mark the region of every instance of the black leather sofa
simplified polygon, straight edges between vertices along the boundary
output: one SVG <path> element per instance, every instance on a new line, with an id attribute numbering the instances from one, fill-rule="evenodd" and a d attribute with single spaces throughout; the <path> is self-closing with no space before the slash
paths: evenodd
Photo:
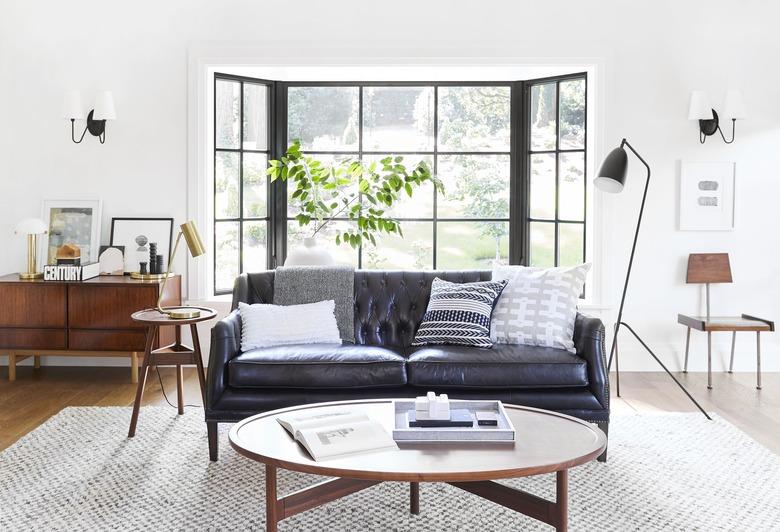
<path id="1" fill-rule="evenodd" d="M 597 424 L 607 433 L 609 418 L 609 393 L 604 350 L 604 326 L 599 319 L 577 315 L 574 336 L 576 355 L 558 349 L 513 345 L 496 345 L 491 349 L 448 346 L 409 347 L 426 309 L 433 279 L 439 277 L 452 282 L 471 282 L 491 279 L 491 271 L 391 271 L 359 270 L 355 272 L 354 297 L 354 345 L 298 345 L 257 349 L 244 353 L 240 351 L 241 325 L 238 303 L 269 303 L 273 301 L 274 271 L 240 275 L 235 282 L 231 314 L 217 323 L 212 329 L 205 412 L 211 460 L 216 460 L 218 453 L 217 427 L 219 422 L 234 422 L 261 412 L 300 404 L 363 398 L 413 397 L 430 390 L 464 399 L 490 399 L 562 412 Z"/>

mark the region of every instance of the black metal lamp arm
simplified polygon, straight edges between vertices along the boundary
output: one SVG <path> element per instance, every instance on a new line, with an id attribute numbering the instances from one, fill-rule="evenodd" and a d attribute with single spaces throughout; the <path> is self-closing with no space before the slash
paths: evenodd
<path id="1" fill-rule="evenodd" d="M 72 141 L 75 143 L 81 143 L 88 129 L 86 125 L 78 141 L 75 138 L 75 119 L 71 118 L 72 132 Z"/>
<path id="2" fill-rule="evenodd" d="M 621 300 L 612 343 L 610 355 L 606 371 L 610 371 L 617 343 L 618 332 L 621 325 L 624 306 L 634 258 L 641 224 L 648 191 L 651 173 L 651 169 L 647 163 L 624 137 L 621 143 L 621 147 L 628 147 L 647 169 L 647 176 L 639 213 L 634 237 Z"/>
<path id="3" fill-rule="evenodd" d="M 736 119 L 732 117 L 732 135 L 731 140 L 726 140 L 726 138 L 720 126 L 718 126 L 718 130 L 720 133 L 723 140 L 726 144 L 730 144 L 734 142 L 735 138 L 735 127 Z"/>

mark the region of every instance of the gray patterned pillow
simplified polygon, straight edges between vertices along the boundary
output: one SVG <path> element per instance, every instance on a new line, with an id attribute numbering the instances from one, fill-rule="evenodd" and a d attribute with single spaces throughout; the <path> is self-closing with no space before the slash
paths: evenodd
<path id="1" fill-rule="evenodd" d="M 591 264 L 583 264 L 575 267 L 543 268 L 516 266 L 494 266 L 492 279 L 508 281 L 492 315 L 491 326 L 491 338 L 495 343 L 532 345 L 564 349 L 572 353 L 576 352 L 573 341 L 574 326 L 576 317 L 578 299 L 582 291 Z"/>

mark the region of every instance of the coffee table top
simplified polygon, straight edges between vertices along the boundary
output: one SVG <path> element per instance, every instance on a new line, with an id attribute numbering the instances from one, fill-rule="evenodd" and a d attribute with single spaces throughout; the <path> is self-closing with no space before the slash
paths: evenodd
<path id="1" fill-rule="evenodd" d="M 229 434 L 231 446 L 240 454 L 263 463 L 294 471 L 321 475 L 373 480 L 408 481 L 437 481 L 448 482 L 490 480 L 527 476 L 558 471 L 586 463 L 598 457 L 606 447 L 606 435 L 596 427 L 576 418 L 550 411 L 505 404 L 505 409 L 515 428 L 517 440 L 513 443 L 485 442 L 476 443 L 398 442 L 399 450 L 370 453 L 316 462 L 309 455 L 275 419 L 279 414 L 298 410 L 338 408 L 346 405 L 365 412 L 370 418 L 380 422 L 390 434 L 394 423 L 392 399 L 348 401 L 313 404 L 271 411 L 248 418 L 234 425 Z"/>

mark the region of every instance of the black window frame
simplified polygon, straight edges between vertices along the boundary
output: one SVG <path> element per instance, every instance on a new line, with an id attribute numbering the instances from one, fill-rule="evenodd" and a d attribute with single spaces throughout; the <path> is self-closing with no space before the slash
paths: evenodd
<path id="1" fill-rule="evenodd" d="M 560 266 L 560 226 L 568 224 L 581 225 L 583 234 L 581 260 L 585 262 L 587 254 L 588 194 L 588 90 L 587 73 L 578 73 L 529 80 L 525 82 L 523 127 L 525 134 L 524 157 L 525 166 L 524 170 L 523 197 L 525 213 L 524 234 L 523 244 L 524 248 L 525 266 L 532 263 L 530 228 L 532 223 L 550 224 L 554 226 L 553 254 L 555 267 Z M 561 114 L 560 97 L 560 83 L 583 78 L 585 82 L 584 106 L 583 147 L 574 149 L 562 149 L 560 135 Z M 537 150 L 532 148 L 530 111 L 533 86 L 555 83 L 556 120 L 555 131 L 555 149 Z M 555 158 L 555 213 L 553 219 L 531 217 L 530 187 L 531 183 L 531 158 L 537 154 L 553 154 Z M 583 221 L 560 218 L 560 155 L 567 153 L 583 153 Z"/>
<path id="2" fill-rule="evenodd" d="M 363 127 L 363 88 L 368 87 L 434 87 L 434 128 L 433 151 L 393 151 L 392 154 L 433 156 L 433 172 L 438 171 L 438 155 L 488 155 L 492 154 L 509 155 L 510 163 L 509 219 L 453 218 L 439 218 L 434 199 L 433 218 L 398 218 L 402 221 L 433 221 L 433 268 L 437 268 L 437 223 L 450 221 L 461 222 L 494 222 L 509 223 L 509 263 L 528 265 L 530 258 L 530 223 L 535 220 L 530 217 L 530 158 L 532 154 L 530 143 L 530 122 L 529 118 L 531 86 L 542 83 L 558 82 L 580 78 L 585 80 L 585 147 L 581 150 L 559 150 L 564 151 L 583 151 L 585 155 L 585 214 L 582 222 L 583 228 L 583 260 L 586 256 L 587 200 L 587 72 L 520 81 L 389 81 L 342 81 L 332 82 L 306 81 L 284 82 L 220 73 L 214 73 L 214 99 L 213 106 L 214 130 L 213 157 L 215 166 L 212 172 L 213 192 L 212 205 L 215 200 L 215 186 L 216 158 L 219 151 L 240 151 L 239 198 L 239 217 L 234 219 L 213 218 L 212 230 L 216 247 L 216 224 L 220 221 L 239 222 L 239 272 L 244 272 L 243 241 L 243 225 L 245 221 L 267 220 L 267 267 L 272 269 L 283 263 L 287 253 L 287 183 L 280 180 L 267 184 L 268 207 L 265 218 L 243 218 L 243 152 L 257 152 L 243 149 L 243 88 L 245 83 L 268 85 L 268 148 L 265 152 L 269 159 L 278 159 L 286 152 L 288 123 L 287 116 L 288 89 L 294 87 L 359 87 L 359 126 L 360 134 L 358 150 L 346 151 L 311 151 L 307 154 L 341 154 L 354 155 L 387 154 L 387 151 L 374 152 L 362 149 Z M 478 151 L 442 151 L 438 149 L 438 88 L 443 87 L 472 87 L 477 86 L 502 86 L 510 88 L 510 152 Z M 216 148 L 216 80 L 225 80 L 241 83 L 239 149 Z M 556 154 L 556 193 L 555 248 L 556 266 L 558 261 L 558 228 L 560 223 L 572 223 L 556 219 L 559 187 Z M 216 272 L 217 254 L 213 253 L 212 279 L 214 295 L 229 294 L 230 290 L 216 288 Z M 358 266 L 362 267 L 362 250 L 358 251 Z M 556 149 L 559 143 L 557 119 L 556 124 Z M 556 116 L 561 112 L 557 103 Z M 560 101 L 556 88 L 556 102 Z"/>

